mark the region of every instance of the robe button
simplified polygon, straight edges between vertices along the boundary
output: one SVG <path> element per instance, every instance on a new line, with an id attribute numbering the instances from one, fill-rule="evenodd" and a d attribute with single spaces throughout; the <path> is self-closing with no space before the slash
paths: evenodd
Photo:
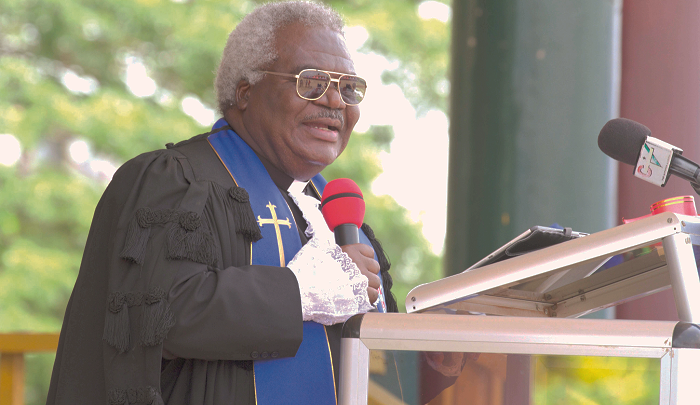
<path id="1" fill-rule="evenodd" d="M 279 356 L 279 352 L 275 351 L 274 351 L 271 353 L 271 357 L 274 358 L 280 357 Z"/>
<path id="2" fill-rule="evenodd" d="M 254 351 L 250 354 L 251 358 L 256 359 L 259 357 L 259 353 L 256 351 Z"/>
<path id="3" fill-rule="evenodd" d="M 263 359 L 265 359 L 269 357 L 269 353 L 265 351 L 261 353 L 260 357 Z"/>

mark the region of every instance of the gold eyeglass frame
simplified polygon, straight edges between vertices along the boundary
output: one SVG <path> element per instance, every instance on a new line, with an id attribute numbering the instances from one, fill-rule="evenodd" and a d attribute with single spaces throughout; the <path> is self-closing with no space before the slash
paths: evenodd
<path id="1" fill-rule="evenodd" d="M 336 72 L 332 72 L 319 69 L 305 69 L 296 74 L 284 73 L 267 71 L 261 70 L 262 73 L 286 77 L 295 78 L 296 80 L 296 91 L 298 96 L 304 100 L 313 101 L 317 100 L 323 97 L 329 88 L 331 83 L 335 82 L 337 84 L 336 89 L 338 90 L 341 100 L 347 105 L 353 106 L 358 105 L 364 100 L 365 96 L 357 103 L 347 103 L 343 97 L 342 93 L 340 91 L 340 83 L 341 78 L 345 77 L 358 78 L 365 82 L 365 91 L 366 93 L 367 85 L 366 80 L 360 76 Z M 323 93 L 316 98 L 310 98 L 302 96 L 299 91 L 299 79 L 303 73 L 308 71 L 321 72 L 325 73 L 329 76 L 330 80 L 329 86 L 324 89 Z M 339 75 L 339 78 L 333 78 L 332 75 Z"/>

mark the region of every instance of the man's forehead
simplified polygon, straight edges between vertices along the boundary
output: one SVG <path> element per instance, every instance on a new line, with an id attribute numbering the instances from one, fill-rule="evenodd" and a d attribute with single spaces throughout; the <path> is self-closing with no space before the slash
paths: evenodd
<path id="1" fill-rule="evenodd" d="M 302 64 L 304 65 L 299 65 L 292 67 L 291 73 L 295 73 L 296 74 L 304 70 L 319 70 L 328 72 L 332 74 L 336 74 L 340 75 L 341 74 L 356 75 L 356 73 L 353 66 L 351 64 L 351 69 L 343 71 L 330 70 L 323 67 L 312 64 Z"/>
<path id="2" fill-rule="evenodd" d="M 316 28 L 304 26 L 300 24 L 293 24 L 280 30 L 277 40 L 277 52 L 279 56 L 278 62 L 286 69 L 297 73 L 304 69 L 318 69 L 343 73 L 354 74 L 354 64 L 341 33 L 325 28 Z"/>

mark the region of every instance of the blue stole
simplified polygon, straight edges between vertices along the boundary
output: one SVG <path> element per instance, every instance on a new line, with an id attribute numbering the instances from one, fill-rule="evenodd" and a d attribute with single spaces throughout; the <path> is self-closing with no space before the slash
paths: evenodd
<path id="1" fill-rule="evenodd" d="M 212 133 L 207 139 L 238 186 L 244 188 L 248 193 L 252 209 L 261 229 L 262 239 L 251 245 L 251 264 L 284 267 L 302 247 L 297 227 L 291 210 L 254 151 L 232 129 Z M 323 325 L 306 320 L 303 324 L 303 340 L 295 356 L 290 358 L 260 360 L 254 361 L 254 372 L 256 399 L 257 405 L 273 405 L 285 403 L 337 404 L 334 374 L 327 334 Z M 310 181 L 321 196 L 327 182 L 319 173 Z M 377 305 L 379 312 L 387 312 L 382 290 Z M 213 125 L 213 130 L 229 125 L 223 118 Z M 360 230 L 360 241 L 371 246 L 369 239 Z"/>

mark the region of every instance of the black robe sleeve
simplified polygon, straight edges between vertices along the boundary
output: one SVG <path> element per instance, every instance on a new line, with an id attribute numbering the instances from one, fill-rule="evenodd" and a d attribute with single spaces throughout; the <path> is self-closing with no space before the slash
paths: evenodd
<path id="1" fill-rule="evenodd" d="M 176 279 L 169 295 L 170 306 L 175 316 L 176 321 L 164 343 L 164 349 L 167 356 L 207 360 L 255 360 L 263 351 L 278 357 L 289 357 L 295 355 L 301 340 L 301 306 L 296 278 L 288 268 L 261 266 L 228 267 L 224 269 L 200 266 L 192 266 L 184 262 L 175 266 Z"/>

